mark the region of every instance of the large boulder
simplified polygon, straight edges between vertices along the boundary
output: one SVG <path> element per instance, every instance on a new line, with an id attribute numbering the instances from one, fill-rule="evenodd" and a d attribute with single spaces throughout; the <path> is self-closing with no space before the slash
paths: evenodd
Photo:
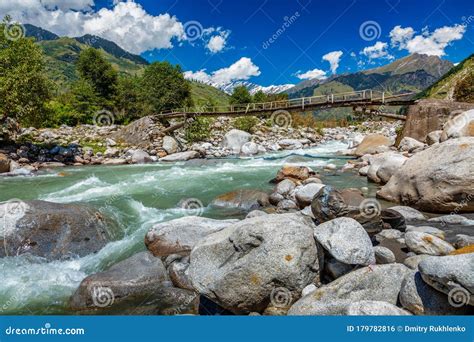
<path id="1" fill-rule="evenodd" d="M 474 109 L 467 111 L 462 113 L 454 117 L 447 121 L 443 127 L 443 131 L 441 134 L 440 141 L 443 142 L 449 139 L 464 137 L 474 137 Z"/>
<path id="2" fill-rule="evenodd" d="M 113 221 L 91 207 L 80 204 L 61 204 L 42 201 L 26 201 L 12 200 L 7 202 L 0 203 L 0 246 L 0 257 L 20 255 L 26 253 L 52 260 L 56 260 L 73 257 L 81 257 L 98 252 L 117 232 L 117 226 Z"/>
<path id="3" fill-rule="evenodd" d="M 402 215 L 406 221 L 422 221 L 427 219 L 427 218 L 424 214 L 417 210 L 413 208 L 405 206 L 395 206 L 388 208 L 390 209 L 396 211 Z"/>
<path id="4" fill-rule="evenodd" d="M 10 159 L 4 154 L 0 153 L 0 173 L 5 173 L 10 171 Z"/>
<path id="5" fill-rule="evenodd" d="M 269 195 L 262 191 L 247 189 L 241 189 L 226 193 L 221 195 L 217 197 L 212 201 L 210 205 L 214 207 L 223 208 L 236 209 L 249 212 L 258 209 L 269 206 Z"/>
<path id="6" fill-rule="evenodd" d="M 250 141 L 251 137 L 251 135 L 247 132 L 235 129 L 233 129 L 226 133 L 222 142 L 223 148 L 230 149 L 234 154 L 238 154 L 241 152 L 242 146 L 246 143 Z"/>
<path id="7" fill-rule="evenodd" d="M 405 277 L 410 271 L 407 267 L 401 264 L 389 264 L 385 265 L 378 265 L 362 268 L 351 272 L 326 285 L 323 286 L 298 300 L 290 309 L 288 315 L 337 315 L 344 314 L 347 308 L 351 303 L 364 300 L 381 301 L 396 305 L 402 282 Z"/>
<path id="8" fill-rule="evenodd" d="M 160 158 L 159 161 L 165 162 L 169 162 L 186 161 L 192 159 L 200 158 L 200 153 L 196 151 L 188 151 L 184 152 L 180 152 L 176 153 Z"/>
<path id="9" fill-rule="evenodd" d="M 443 143 L 434 145 L 410 158 L 390 180 L 376 195 L 388 201 L 401 203 L 427 212 L 448 212 L 456 210 L 456 212 L 474 212 L 474 174 L 471 169 L 474 164 L 474 137 L 449 140 Z"/>
<path id="10" fill-rule="evenodd" d="M 303 181 L 307 180 L 310 176 L 311 175 L 311 171 L 308 167 L 302 166 L 301 166 L 284 165 L 278 172 L 275 181 L 279 182 L 285 179 L 290 179 L 296 181 Z"/>
<path id="11" fill-rule="evenodd" d="M 468 308 L 464 307 L 458 308 L 451 305 L 446 294 L 438 291 L 423 281 L 420 273 L 416 270 L 406 276 L 402 284 L 399 298 L 401 303 L 404 308 L 417 315 L 443 315 L 466 314 L 468 313 Z"/>
<path id="12" fill-rule="evenodd" d="M 259 147 L 256 143 L 252 142 L 248 142 L 241 146 L 241 153 L 246 156 L 249 156 L 258 154 L 259 150 Z"/>
<path id="13" fill-rule="evenodd" d="M 366 136 L 363 140 L 357 147 L 354 153 L 355 155 L 360 157 L 366 154 L 373 154 L 379 151 L 383 152 L 384 148 L 382 147 L 388 147 L 392 145 L 390 139 L 383 135 L 379 134 L 371 134 Z"/>
<path id="14" fill-rule="evenodd" d="M 303 144 L 298 140 L 294 139 L 285 139 L 278 141 L 278 144 L 284 149 L 290 150 L 294 150 L 303 148 Z"/>
<path id="15" fill-rule="evenodd" d="M 76 312 L 84 314 L 132 314 L 136 315 L 145 314 L 197 314 L 200 296 L 191 291 L 172 287 L 165 268 L 161 260 L 155 257 L 148 252 L 142 252 L 116 264 L 106 271 L 90 275 L 84 279 L 70 300 L 70 306 Z"/>
<path id="16" fill-rule="evenodd" d="M 313 236 L 314 227 L 311 220 L 300 214 L 273 214 L 244 220 L 234 224 L 223 230 L 208 236 L 196 245 L 191 252 L 188 273 L 194 287 L 198 292 L 232 312 L 241 314 L 265 309 L 270 302 L 274 304 L 289 306 L 293 300 L 296 300 L 307 285 L 319 280 L 319 264 L 318 251 Z"/>
<path id="17" fill-rule="evenodd" d="M 314 231 L 314 237 L 335 259 L 343 263 L 353 265 L 368 265 L 375 264 L 375 259 L 374 252 L 370 237 L 362 226 L 356 220 L 349 218 L 339 218 L 323 223 L 317 226 Z"/>
<path id="18" fill-rule="evenodd" d="M 437 290 L 446 294 L 450 297 L 452 301 L 458 304 L 464 303 L 465 304 L 474 305 L 474 253 L 427 258 L 420 262 L 419 269 L 422 277 L 424 281 Z"/>
<path id="19" fill-rule="evenodd" d="M 379 154 L 373 156 L 369 159 L 370 165 L 367 173 L 367 177 L 372 181 L 378 183 L 387 183 L 394 174 L 401 168 L 408 158 L 396 152 L 387 152 Z"/>
<path id="20" fill-rule="evenodd" d="M 165 151 L 169 154 L 171 154 L 175 153 L 179 151 L 179 145 L 175 138 L 174 138 L 170 136 L 166 136 L 164 137 L 163 138 L 163 142 L 162 146 Z"/>
<path id="21" fill-rule="evenodd" d="M 417 254 L 440 255 L 447 255 L 455 250 L 453 246 L 441 239 L 433 235 L 427 233 L 416 231 L 410 230 L 405 235 L 405 242 L 409 250 Z"/>
<path id="22" fill-rule="evenodd" d="M 131 160 L 133 164 L 139 164 L 148 163 L 153 161 L 151 157 L 150 157 L 148 153 L 142 150 L 138 149 L 139 150 L 134 150 L 131 154 Z"/>
<path id="23" fill-rule="evenodd" d="M 401 141 L 399 145 L 399 150 L 403 152 L 410 152 L 410 153 L 425 146 L 423 143 L 413 138 L 409 137 L 404 137 Z"/>
<path id="24" fill-rule="evenodd" d="M 313 199 L 316 195 L 324 186 L 324 184 L 316 183 L 311 183 L 304 185 L 300 186 L 295 189 L 295 197 L 297 201 L 300 208 L 304 208 L 310 205 Z"/>
<path id="25" fill-rule="evenodd" d="M 145 244 L 150 252 L 155 256 L 167 256 L 173 254 L 187 255 L 198 242 L 208 235 L 221 230 L 238 220 L 217 220 L 195 216 L 187 216 L 177 219 L 157 224 L 145 235 Z"/>
<path id="26" fill-rule="evenodd" d="M 432 145 L 439 143 L 440 143 L 441 137 L 443 131 L 441 130 L 431 131 L 426 137 L 426 140 L 427 144 L 431 146 Z"/>

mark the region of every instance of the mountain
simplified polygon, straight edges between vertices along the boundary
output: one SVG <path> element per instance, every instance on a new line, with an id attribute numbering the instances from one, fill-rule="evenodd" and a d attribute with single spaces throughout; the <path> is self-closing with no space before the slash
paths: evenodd
<path id="1" fill-rule="evenodd" d="M 150 63 L 142 57 L 128 52 L 123 49 L 113 42 L 102 38 L 97 36 L 89 35 L 83 35 L 85 36 L 74 38 L 78 41 L 83 44 L 93 47 L 97 49 L 101 49 L 114 56 L 117 58 L 122 58 L 127 59 L 138 64 L 144 65 L 148 65 Z"/>
<path id="2" fill-rule="evenodd" d="M 438 81 L 423 92 L 419 97 L 426 98 L 445 99 L 463 102 L 469 102 L 474 103 L 474 54 L 473 54 L 454 67 Z"/>
<path id="3" fill-rule="evenodd" d="M 366 89 L 381 90 L 392 93 L 415 92 L 422 91 L 437 81 L 438 79 L 452 68 L 453 64 L 449 61 L 441 60 L 440 57 L 414 54 L 395 61 L 387 65 L 372 69 L 350 74 L 337 75 L 325 80 L 313 80 L 305 81 L 286 91 L 290 98 L 306 97 L 310 96 L 327 94 L 332 91 L 337 92 L 347 92 Z"/>
<path id="4" fill-rule="evenodd" d="M 264 92 L 266 94 L 276 94 L 281 93 L 293 87 L 293 84 L 276 85 L 266 86 L 261 86 L 254 83 L 249 82 L 245 81 L 233 81 L 225 84 L 209 82 L 205 84 L 215 87 L 230 95 L 236 87 L 241 86 L 245 86 L 249 91 L 252 95 L 260 91 Z"/>
<path id="5" fill-rule="evenodd" d="M 221 90 L 207 84 L 191 81 L 191 88 L 192 98 L 195 105 L 200 106 L 206 105 L 215 106 L 225 106 L 229 104 L 230 96 Z"/>
<path id="6" fill-rule="evenodd" d="M 52 40 L 59 39 L 59 36 L 51 32 L 35 26 L 30 24 L 26 24 L 24 25 L 25 31 L 25 36 L 27 37 L 31 37 L 35 38 L 37 42 L 45 40 Z"/>

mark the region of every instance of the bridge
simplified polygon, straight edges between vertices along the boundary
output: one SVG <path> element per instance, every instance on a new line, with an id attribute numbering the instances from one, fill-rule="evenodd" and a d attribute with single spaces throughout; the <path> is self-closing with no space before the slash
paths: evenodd
<path id="1" fill-rule="evenodd" d="M 380 107 L 374 111 L 379 115 L 394 118 L 403 119 L 403 116 L 382 112 L 386 106 L 401 106 L 413 104 L 415 102 L 410 98 L 417 93 L 406 93 L 393 95 L 385 92 L 369 90 L 362 90 L 351 92 L 299 98 L 259 103 L 237 104 L 211 107 L 207 106 L 177 109 L 170 112 L 158 114 L 157 117 L 165 119 L 180 118 L 190 118 L 204 116 L 210 117 L 217 116 L 257 116 L 269 114 L 282 110 L 290 112 L 302 112 L 320 109 L 326 109 L 342 107 L 347 107 L 360 108 L 364 110 L 375 106 Z"/>

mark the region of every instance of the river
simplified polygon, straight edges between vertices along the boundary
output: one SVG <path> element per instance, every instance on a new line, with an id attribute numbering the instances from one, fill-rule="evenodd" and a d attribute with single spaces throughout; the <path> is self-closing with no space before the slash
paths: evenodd
<path id="1" fill-rule="evenodd" d="M 60 203 L 86 203 L 115 218 L 119 224 L 119 231 L 114 232 L 114 241 L 109 243 L 97 254 L 70 260 L 47 262 L 40 258 L 25 255 L 0 259 L 0 314 L 67 314 L 67 301 L 87 275 L 100 271 L 137 252 L 145 249 L 143 241 L 146 233 L 154 224 L 194 213 L 179 207 L 180 200 L 194 198 L 204 203 L 203 216 L 213 218 L 243 218 L 243 213 L 218 210 L 208 206 L 212 199 L 223 193 L 238 189 L 260 189 L 271 192 L 272 186 L 269 182 L 284 164 L 304 165 L 321 172 L 322 182 L 339 188 L 356 187 L 369 187 L 372 196 L 376 187 L 368 184 L 366 178 L 357 176 L 353 173 L 323 172 L 323 167 L 330 162 L 342 167 L 346 158 L 337 157 L 336 152 L 347 148 L 346 143 L 332 142 L 311 149 L 281 152 L 250 158 L 207 160 L 195 160 L 170 164 L 159 163 L 142 165 L 73 167 L 43 172 L 33 177 L 0 178 L 0 201 L 15 199 L 27 200 L 36 199 Z"/>

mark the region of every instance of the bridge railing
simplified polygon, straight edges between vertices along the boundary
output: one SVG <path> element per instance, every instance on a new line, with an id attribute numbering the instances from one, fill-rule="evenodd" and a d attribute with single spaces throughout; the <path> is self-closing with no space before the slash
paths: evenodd
<path id="1" fill-rule="evenodd" d="M 264 111 L 270 111 L 288 108 L 300 108 L 304 110 L 306 106 L 321 104 L 326 104 L 362 101 L 366 100 L 376 102 L 380 102 L 384 103 L 387 99 L 412 95 L 413 93 L 395 95 L 387 94 L 382 91 L 376 91 L 368 89 L 368 90 L 355 91 L 335 94 L 323 95 L 267 102 L 242 104 L 237 104 L 222 106 L 204 106 L 188 108 L 180 108 L 164 114 L 189 113 L 189 114 L 210 113 L 242 113 Z"/>

